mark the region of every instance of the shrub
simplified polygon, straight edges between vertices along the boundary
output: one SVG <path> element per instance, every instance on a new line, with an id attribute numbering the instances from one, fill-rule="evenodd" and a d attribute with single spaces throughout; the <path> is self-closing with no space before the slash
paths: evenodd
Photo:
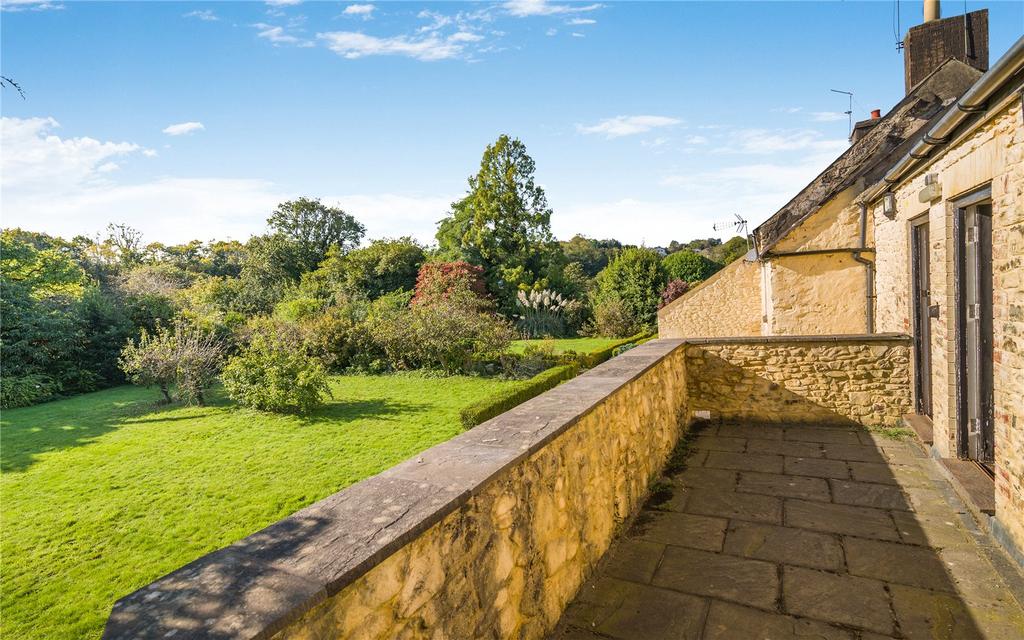
<path id="1" fill-rule="evenodd" d="M 631 348 L 649 340 L 654 334 L 650 332 L 644 331 L 634 335 L 583 356 L 579 359 L 584 368 L 592 368 L 602 363 L 628 349 L 623 349 L 623 347 L 627 347 Z"/>
<path id="2" fill-rule="evenodd" d="M 523 335 L 527 338 L 552 337 L 560 336 L 564 333 L 565 325 L 562 315 L 569 301 L 557 293 L 549 290 L 527 292 L 520 290 L 517 296 L 517 310 L 520 314 L 517 326 Z"/>
<path id="3" fill-rule="evenodd" d="M 660 309 L 666 306 L 684 294 L 689 290 L 689 283 L 680 279 L 675 279 L 670 281 L 665 289 L 662 293 L 658 308 Z"/>
<path id="4" fill-rule="evenodd" d="M 411 304 L 416 305 L 433 303 L 446 299 L 454 294 L 471 293 L 483 300 L 486 299 L 486 287 L 483 268 L 464 261 L 454 261 L 450 262 L 427 262 L 420 267 Z"/>
<path id="5" fill-rule="evenodd" d="M 279 302 L 274 308 L 273 314 L 275 318 L 288 321 L 299 321 L 309 319 L 313 317 L 320 312 L 324 305 L 321 301 L 313 298 L 303 297 L 299 297 Z"/>
<path id="6" fill-rule="evenodd" d="M 431 304 L 417 304 L 392 316 L 372 321 L 371 332 L 375 341 L 382 349 L 395 369 L 438 368 L 450 374 L 468 370 L 474 358 L 503 352 L 510 344 L 513 334 L 510 326 L 497 316 L 477 309 L 478 298 L 470 293 L 465 292 L 444 298 Z"/>
<path id="7" fill-rule="evenodd" d="M 671 254 L 663 260 L 663 265 L 669 277 L 674 280 L 683 280 L 690 283 L 696 283 L 701 282 L 723 268 L 723 265 L 711 260 L 704 256 L 691 250 L 682 250 Z"/>
<path id="8" fill-rule="evenodd" d="M 499 393 L 492 397 L 473 404 L 463 409 L 460 413 L 461 422 L 464 428 L 468 429 L 505 412 L 526 401 L 576 376 L 579 372 L 579 364 L 573 363 L 552 368 Z"/>
<path id="9" fill-rule="evenodd" d="M 653 324 L 660 295 L 668 279 L 656 252 L 644 248 L 630 248 L 625 250 L 597 275 L 597 292 L 595 296 L 595 321 L 599 329 L 599 335 L 624 335 L 635 332 L 638 328 Z M 611 300 L 617 300 L 619 306 L 614 305 Z"/>
<path id="10" fill-rule="evenodd" d="M 0 408 L 6 409 L 30 406 L 50 399 L 60 392 L 60 385 L 50 377 L 42 374 L 30 374 L 22 376 L 3 376 L 0 380 Z"/>
<path id="11" fill-rule="evenodd" d="M 178 319 L 171 330 L 161 325 L 153 335 L 144 330 L 139 340 L 130 342 L 123 348 L 119 362 L 121 367 L 132 382 L 145 386 L 157 385 L 167 402 L 174 401 L 169 391 L 173 384 L 177 389 L 177 399 L 189 404 L 204 404 L 203 392 L 213 385 L 223 357 L 223 346 L 215 337 L 191 323 Z"/>
<path id="12" fill-rule="evenodd" d="M 628 310 L 623 302 L 617 298 L 609 297 L 597 303 L 594 309 L 594 316 L 592 324 L 587 328 L 587 333 L 598 336 L 613 337 L 623 337 L 638 332 L 640 325 Z"/>
<path id="13" fill-rule="evenodd" d="M 226 391 L 233 400 L 244 406 L 263 411 L 307 413 L 324 404 L 324 396 L 330 397 L 325 366 L 320 362 L 309 356 L 297 341 L 297 336 L 288 332 L 280 333 L 257 331 L 248 346 L 241 354 L 230 359 L 221 376 Z"/>

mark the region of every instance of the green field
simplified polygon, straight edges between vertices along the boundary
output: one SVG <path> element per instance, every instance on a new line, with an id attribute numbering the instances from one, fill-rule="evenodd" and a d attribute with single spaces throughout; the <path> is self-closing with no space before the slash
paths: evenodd
<path id="1" fill-rule="evenodd" d="M 538 339 L 513 341 L 509 349 L 512 353 L 523 353 L 528 345 L 536 345 L 551 344 L 556 354 L 568 351 L 574 351 L 581 354 L 591 353 L 622 341 L 622 338 L 565 338 L 561 339 Z"/>
<path id="2" fill-rule="evenodd" d="M 214 392 L 210 407 L 155 407 L 158 391 L 125 386 L 23 409 L 4 411 L 0 420 L 2 592 L 0 637 L 15 639 L 97 638 L 115 600 L 209 551 L 222 547 L 354 482 L 374 474 L 460 432 L 458 410 L 512 383 L 489 378 L 398 376 L 345 376 L 332 378 L 333 401 L 311 418 L 265 414 L 238 408 Z"/>

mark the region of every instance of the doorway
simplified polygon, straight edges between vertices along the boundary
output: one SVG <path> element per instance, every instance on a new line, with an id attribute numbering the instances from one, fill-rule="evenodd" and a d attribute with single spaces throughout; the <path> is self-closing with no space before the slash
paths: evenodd
<path id="1" fill-rule="evenodd" d="M 932 397 L 931 356 L 930 347 L 931 343 L 929 261 L 929 226 L 927 216 L 919 222 L 912 222 L 911 234 L 912 284 L 913 318 L 913 339 L 915 378 L 915 410 L 918 415 L 932 416 Z"/>
<path id="2" fill-rule="evenodd" d="M 955 218 L 957 241 L 957 313 L 958 389 L 958 448 L 961 456 L 975 461 L 992 475 L 994 462 L 993 330 L 992 304 L 993 300 L 992 271 L 992 207 L 988 191 L 958 203 Z"/>

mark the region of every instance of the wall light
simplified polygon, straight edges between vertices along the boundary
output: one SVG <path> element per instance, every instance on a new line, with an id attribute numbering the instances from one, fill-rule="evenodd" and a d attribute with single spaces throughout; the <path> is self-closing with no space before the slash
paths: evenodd
<path id="1" fill-rule="evenodd" d="M 890 192 L 886 192 L 883 196 L 882 201 L 882 211 L 885 216 L 891 219 L 894 219 L 896 215 L 896 202 L 894 193 Z"/>

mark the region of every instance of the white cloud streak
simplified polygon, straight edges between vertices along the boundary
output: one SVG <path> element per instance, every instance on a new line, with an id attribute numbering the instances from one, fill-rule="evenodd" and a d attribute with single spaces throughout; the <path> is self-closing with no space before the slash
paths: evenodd
<path id="1" fill-rule="evenodd" d="M 365 20 L 371 19 L 373 13 L 376 8 L 374 4 L 353 4 L 347 6 L 342 13 L 344 15 L 361 17 Z"/>
<path id="2" fill-rule="evenodd" d="M 588 12 L 601 8 L 601 4 L 596 3 L 587 5 L 571 4 L 553 4 L 547 0 L 509 0 L 503 4 L 504 9 L 511 15 L 518 17 L 547 16 Z"/>
<path id="3" fill-rule="evenodd" d="M 256 23 L 251 26 L 258 30 L 257 36 L 270 42 L 275 46 L 290 45 L 306 48 L 315 46 L 313 42 L 293 35 L 286 32 L 283 27 L 262 23 Z"/>
<path id="4" fill-rule="evenodd" d="M 847 114 L 840 112 L 812 112 L 811 115 L 813 120 L 817 122 L 833 122 L 847 119 Z"/>
<path id="5" fill-rule="evenodd" d="M 211 10 L 196 10 L 183 14 L 183 17 L 190 18 L 194 18 L 203 21 L 218 21 L 219 19 L 217 15 Z"/>
<path id="6" fill-rule="evenodd" d="M 675 126 L 681 123 L 680 119 L 665 116 L 645 115 L 637 115 L 633 116 L 619 116 L 603 120 L 593 125 L 587 125 L 577 124 L 577 130 L 584 134 L 604 134 L 608 139 L 648 132 L 656 128 Z"/>
<path id="7" fill-rule="evenodd" d="M 423 37 L 411 37 L 403 35 L 388 37 L 378 37 L 358 32 L 339 31 L 339 32 L 318 33 L 317 38 L 323 40 L 330 50 L 347 59 L 356 59 L 368 56 L 383 55 L 393 55 L 404 56 L 423 61 L 434 61 L 459 57 L 463 52 L 465 39 L 456 39 L 457 34 L 448 38 L 442 38 L 433 34 Z"/>
<path id="8" fill-rule="evenodd" d="M 205 126 L 201 122 L 192 121 L 186 122 L 169 125 L 161 131 L 167 135 L 174 136 L 189 135 L 198 131 L 205 130 Z"/>

